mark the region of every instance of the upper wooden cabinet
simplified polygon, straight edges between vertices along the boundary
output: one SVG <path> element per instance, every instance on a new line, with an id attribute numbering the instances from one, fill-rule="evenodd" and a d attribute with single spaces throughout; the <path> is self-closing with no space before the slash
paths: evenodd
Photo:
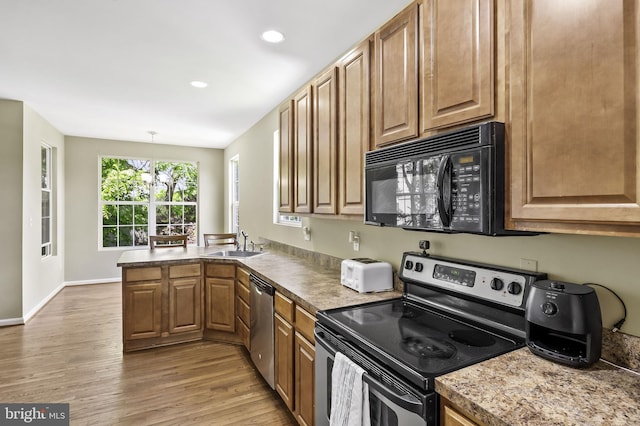
<path id="1" fill-rule="evenodd" d="M 293 119 L 293 101 L 291 100 L 281 106 L 279 110 L 279 211 L 285 213 L 289 213 L 293 212 Z"/>
<path id="2" fill-rule="evenodd" d="M 294 206 L 293 211 L 300 213 L 311 213 L 313 200 L 312 196 L 313 190 L 312 182 L 313 176 L 313 149 L 312 145 L 313 131 L 312 98 L 312 91 L 311 86 L 307 86 L 293 98 L 293 118 L 294 124 L 293 128 L 294 164 Z"/>
<path id="3" fill-rule="evenodd" d="M 494 111 L 494 0 L 424 0 L 420 15 L 421 41 L 421 132 L 476 120 L 492 116 Z"/>
<path id="4" fill-rule="evenodd" d="M 370 97 L 370 70 L 371 40 L 365 40 L 338 62 L 339 104 L 338 173 L 339 188 L 338 193 L 339 200 L 338 207 L 339 214 L 357 214 L 362 215 L 364 211 L 364 155 L 371 147 L 371 142 L 370 116 L 371 112 Z"/>
<path id="5" fill-rule="evenodd" d="M 413 3 L 393 18 L 376 32 L 374 46 L 373 94 L 374 140 L 377 147 L 418 136 L 418 55 L 417 32 L 417 5 Z"/>
<path id="6" fill-rule="evenodd" d="M 507 33 L 506 53 L 508 89 L 507 138 L 510 143 L 511 225 L 514 229 L 584 233 L 631 235 L 640 236 L 640 193 L 638 189 L 640 164 L 640 127 L 638 105 L 640 9 L 636 1 L 593 0 L 587 3 L 549 0 L 508 0 L 506 4 Z"/>
<path id="7" fill-rule="evenodd" d="M 338 98 L 338 90 L 337 71 L 336 67 L 332 67 L 317 78 L 313 85 L 313 100 L 314 104 L 313 111 L 313 169 L 314 175 L 313 182 L 314 186 L 313 195 L 314 202 L 313 207 L 314 213 L 337 214 L 337 157 Z"/>

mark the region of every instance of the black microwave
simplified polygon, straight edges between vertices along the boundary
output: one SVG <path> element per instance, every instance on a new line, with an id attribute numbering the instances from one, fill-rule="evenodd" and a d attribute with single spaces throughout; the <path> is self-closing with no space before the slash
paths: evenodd
<path id="1" fill-rule="evenodd" d="M 365 153 L 365 224 L 399 227 L 404 229 L 452 233 L 469 233 L 485 235 L 516 235 L 531 234 L 504 230 L 504 193 L 505 189 L 504 140 L 504 124 L 499 122 L 488 122 L 461 129 L 372 151 Z"/>

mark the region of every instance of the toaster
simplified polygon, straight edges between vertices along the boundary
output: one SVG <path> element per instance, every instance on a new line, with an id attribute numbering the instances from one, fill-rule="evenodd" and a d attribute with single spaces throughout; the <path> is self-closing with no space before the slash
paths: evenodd
<path id="1" fill-rule="evenodd" d="M 585 367 L 594 363 L 600 358 L 602 343 L 602 327 L 601 312 L 597 295 L 593 288 L 588 286 L 552 280 L 541 280 L 533 283 L 528 296 L 525 313 L 526 321 L 526 343 L 532 353 L 553 361 L 575 367 Z"/>
<path id="2" fill-rule="evenodd" d="M 354 258 L 352 259 L 344 259 L 341 264 L 341 276 L 340 281 L 342 285 L 362 293 L 367 292 L 377 292 L 393 289 L 392 269 L 389 263 L 367 258 Z"/>

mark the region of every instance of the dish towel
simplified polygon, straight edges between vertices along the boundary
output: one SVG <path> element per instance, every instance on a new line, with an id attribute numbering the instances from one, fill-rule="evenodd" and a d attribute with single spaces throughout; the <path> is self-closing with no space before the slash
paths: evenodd
<path id="1" fill-rule="evenodd" d="M 335 356 L 332 372 L 330 426 L 370 426 L 369 395 L 368 385 L 362 379 L 364 370 L 353 362 L 343 354 L 338 352 Z"/>

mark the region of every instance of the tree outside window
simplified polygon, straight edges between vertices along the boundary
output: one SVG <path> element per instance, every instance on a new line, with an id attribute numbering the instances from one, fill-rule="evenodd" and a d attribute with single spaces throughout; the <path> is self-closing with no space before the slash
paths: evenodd
<path id="1" fill-rule="evenodd" d="M 189 243 L 197 244 L 197 182 L 198 172 L 196 164 L 176 162 L 158 162 L 154 164 L 151 160 L 112 158 L 101 158 L 101 229 L 102 233 L 101 244 L 102 248 L 148 246 L 149 235 L 166 235 L 187 234 Z"/>

